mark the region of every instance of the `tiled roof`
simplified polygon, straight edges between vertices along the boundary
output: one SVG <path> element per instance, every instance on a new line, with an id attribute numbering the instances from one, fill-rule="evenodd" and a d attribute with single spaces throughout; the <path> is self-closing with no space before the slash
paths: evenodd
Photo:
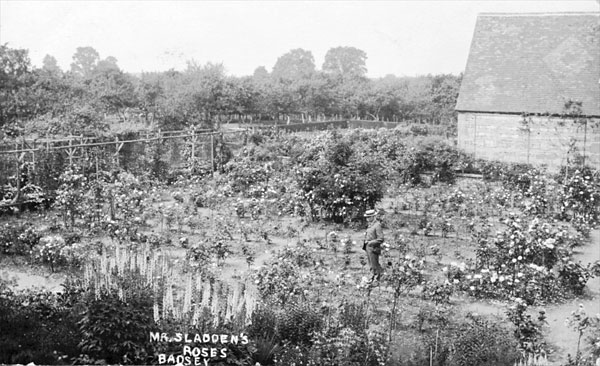
<path id="1" fill-rule="evenodd" d="M 584 115 L 600 116 L 600 13 L 556 13 L 552 14 L 479 14 L 456 107 L 457 111 L 476 111 L 480 112 L 562 114 L 565 102 L 569 100 L 581 101 Z"/>

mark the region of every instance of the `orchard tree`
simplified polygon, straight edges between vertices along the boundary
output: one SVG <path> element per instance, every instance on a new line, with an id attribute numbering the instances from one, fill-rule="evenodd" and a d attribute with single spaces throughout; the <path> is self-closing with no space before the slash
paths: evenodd
<path id="1" fill-rule="evenodd" d="M 24 49 L 10 49 L 7 44 L 0 45 L 0 80 L 3 86 L 10 86 L 14 84 L 18 78 L 30 72 L 31 68 L 28 50 Z"/>
<path id="2" fill-rule="evenodd" d="M 124 111 L 128 108 L 135 106 L 137 102 L 134 84 L 131 76 L 121 71 L 117 64 L 116 58 L 110 56 L 105 59 L 98 62 L 90 77 L 91 81 L 89 85 L 95 99 L 99 102 L 103 112 L 108 113 L 115 113 L 119 115 L 121 119 L 125 119 Z"/>
<path id="3" fill-rule="evenodd" d="M 364 99 L 370 88 L 368 79 L 365 76 L 367 71 L 366 66 L 366 62 L 367 56 L 365 52 L 353 47 L 336 47 L 330 49 L 325 56 L 325 60 L 322 68 L 333 97 L 330 104 L 330 108 L 334 113 L 347 117 L 358 117 L 365 114 Z"/>
<path id="4" fill-rule="evenodd" d="M 43 63 L 42 70 L 52 74 L 58 74 L 62 73 L 62 71 L 58 65 L 56 58 L 52 56 L 47 54 L 43 59 Z"/>
<path id="5" fill-rule="evenodd" d="M 87 78 L 91 76 L 98 63 L 100 59 L 100 54 L 93 48 L 88 46 L 86 47 L 78 47 L 75 53 L 72 58 L 74 63 L 71 63 L 71 71 L 75 74 L 82 77 Z"/>
<path id="6" fill-rule="evenodd" d="M 202 116 L 202 120 L 211 124 L 214 115 L 224 111 L 226 103 L 226 88 L 227 90 L 225 71 L 223 64 L 219 63 L 218 64 L 208 63 L 203 66 L 190 62 L 184 75 L 188 78 L 188 97 L 193 109 Z"/>
<path id="7" fill-rule="evenodd" d="M 294 49 L 278 58 L 271 75 L 273 81 L 272 88 L 273 93 L 272 97 L 273 101 L 270 106 L 270 110 L 271 114 L 308 113 L 312 111 L 310 107 L 313 91 L 312 85 L 316 75 L 316 70 L 312 53 L 302 49 Z"/>
<path id="8" fill-rule="evenodd" d="M 437 75 L 432 77 L 432 88 L 431 92 L 432 96 L 432 109 L 433 121 L 436 123 L 452 123 L 456 118 L 456 113 L 454 109 L 457 100 L 462 78 L 462 74 L 455 76 L 450 74 L 448 75 Z"/>
<path id="9" fill-rule="evenodd" d="M 264 65 L 256 68 L 251 79 L 251 81 L 254 92 L 253 98 L 254 112 L 259 115 L 261 119 L 263 114 L 271 115 L 275 114 L 272 108 L 272 102 L 275 96 L 274 83 Z"/>
<path id="10" fill-rule="evenodd" d="M 257 105 L 258 93 L 252 80 L 252 77 L 245 77 L 239 78 L 233 77 L 229 77 L 226 82 L 225 107 L 224 111 L 228 113 L 243 114 L 253 113 L 257 111 Z"/>
<path id="11" fill-rule="evenodd" d="M 331 111 L 335 114 L 339 114 L 345 118 L 354 118 L 361 117 L 361 111 L 365 109 L 361 107 L 365 102 L 364 98 L 369 91 L 369 81 L 366 79 L 350 79 L 342 82 L 342 78 L 334 78 L 328 77 L 328 83 L 330 92 L 332 96 L 330 100 Z"/>
<path id="12" fill-rule="evenodd" d="M 364 78 L 367 72 L 366 64 L 367 54 L 362 50 L 352 47 L 336 47 L 328 50 L 325 56 L 324 63 L 322 67 L 323 72 L 332 75 L 338 76 L 344 79 Z"/>
<path id="13" fill-rule="evenodd" d="M 312 52 L 300 49 L 295 49 L 279 57 L 273 68 L 272 76 L 275 81 L 287 83 L 291 83 L 298 80 L 310 78 L 314 74 L 316 69 Z"/>
<path id="14" fill-rule="evenodd" d="M 165 73 L 161 76 L 161 87 L 163 92 L 156 102 L 164 124 L 172 128 L 179 128 L 193 124 L 202 123 L 211 127 L 216 116 L 222 113 L 226 113 L 230 105 L 229 97 L 231 86 L 228 82 L 223 65 L 210 63 L 200 65 L 193 61 L 189 61 L 187 69 L 183 72 L 179 72 L 172 70 Z"/>
<path id="15" fill-rule="evenodd" d="M 46 117 L 57 117 L 64 114 L 69 104 L 78 101 L 78 97 L 74 95 L 76 83 L 72 80 L 72 76 L 63 73 L 58 67 L 54 68 L 51 63 L 45 63 L 43 68 L 34 70 L 34 82 L 29 88 L 35 107 L 32 117 L 37 117 L 40 115 L 49 115 Z M 87 90 L 83 89 L 76 92 L 87 95 Z"/>
<path id="16" fill-rule="evenodd" d="M 269 76 L 269 73 L 265 67 L 266 66 L 258 66 L 254 71 L 252 76 L 255 81 L 259 82 L 263 81 L 268 80 Z"/>
<path id="17" fill-rule="evenodd" d="M 401 105 L 401 114 L 404 119 L 417 120 L 421 122 L 426 122 L 430 116 L 428 109 L 431 102 L 431 79 L 427 76 L 416 76 L 418 77 L 405 78 L 406 88 L 403 97 L 404 102 Z"/>
<path id="18" fill-rule="evenodd" d="M 104 74 L 117 73 L 121 72 L 121 71 L 117 63 L 118 61 L 114 56 L 109 56 L 103 60 L 99 60 L 93 70 L 93 74 L 97 75 L 98 74 Z"/>
<path id="19" fill-rule="evenodd" d="M 146 122 L 151 114 L 154 116 L 157 112 L 159 99 L 164 96 L 163 78 L 161 77 L 165 74 L 153 72 L 154 73 L 143 73 L 140 79 L 136 80 L 135 87 L 136 97 L 138 104 L 144 115 Z"/>
<path id="20" fill-rule="evenodd" d="M 160 87 L 161 92 L 156 99 L 156 108 L 157 116 L 161 119 L 162 127 L 166 127 L 176 129 L 185 125 L 185 121 L 189 119 L 194 112 L 188 97 L 188 83 L 181 72 L 172 69 L 157 75 L 156 87 Z"/>
<path id="21" fill-rule="evenodd" d="M 378 120 L 382 119 L 393 120 L 397 118 L 399 114 L 400 105 L 402 101 L 401 92 L 401 87 L 394 75 L 389 75 L 384 78 L 373 80 L 369 83 L 369 87 L 362 98 L 363 102 L 364 113 L 371 118 Z"/>
<path id="22" fill-rule="evenodd" d="M 33 82 L 33 78 L 28 50 L 24 49 L 10 49 L 6 43 L 0 46 L 0 126 L 21 119 L 27 118 L 31 113 L 31 101 L 28 88 Z"/>

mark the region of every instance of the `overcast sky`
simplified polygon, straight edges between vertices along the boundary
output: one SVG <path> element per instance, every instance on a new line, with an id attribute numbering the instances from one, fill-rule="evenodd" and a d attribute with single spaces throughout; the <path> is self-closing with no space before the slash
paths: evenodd
<path id="1" fill-rule="evenodd" d="M 129 72 L 162 71 L 172 68 L 180 70 L 192 59 L 202 64 L 209 62 L 223 63 L 229 75 L 251 75 L 258 66 L 265 66 L 270 72 L 278 57 L 295 48 L 302 48 L 313 53 L 316 66 L 320 69 L 328 49 L 339 46 L 352 46 L 367 52 L 368 77 L 380 77 L 389 74 L 412 76 L 426 74 L 451 73 L 458 74 L 464 70 L 477 15 L 481 12 L 559 12 L 600 11 L 597 0 L 574 1 L 276 1 L 12 1 L 0 0 L 0 43 L 7 43 L 12 48 L 27 48 L 33 65 L 41 66 L 45 54 L 53 55 L 63 70 L 68 70 L 77 46 L 93 46 L 102 57 L 115 56 L 121 69 Z"/>

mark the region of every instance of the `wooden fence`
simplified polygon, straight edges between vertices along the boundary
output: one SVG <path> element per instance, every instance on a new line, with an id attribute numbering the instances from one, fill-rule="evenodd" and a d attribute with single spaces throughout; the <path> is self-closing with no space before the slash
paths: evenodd
<path id="1" fill-rule="evenodd" d="M 104 170 L 109 171 L 116 167 L 138 174 L 145 174 L 151 171 L 156 176 L 167 175 L 166 171 L 175 168 L 201 169 L 214 171 L 215 166 L 223 162 L 227 149 L 235 151 L 247 142 L 248 134 L 255 130 L 273 129 L 279 131 L 294 132 L 354 128 L 401 128 L 409 135 L 416 132 L 420 134 L 439 134 L 443 126 L 433 126 L 377 121 L 343 120 L 333 120 L 303 123 L 267 125 L 248 125 L 245 129 L 216 131 L 193 129 L 174 131 L 130 132 L 106 137 L 71 136 L 58 139 L 22 139 L 8 145 L 0 145 L 0 200 L 0 208 L 28 202 L 22 196 L 30 197 L 40 189 L 49 193 L 57 188 L 60 173 L 75 165 L 88 167 L 81 172 L 88 174 Z"/>

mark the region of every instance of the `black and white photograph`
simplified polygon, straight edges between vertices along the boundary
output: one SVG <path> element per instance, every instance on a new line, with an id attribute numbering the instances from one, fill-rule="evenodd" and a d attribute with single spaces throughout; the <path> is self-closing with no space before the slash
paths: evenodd
<path id="1" fill-rule="evenodd" d="M 310 0 L 128 0 L 68 1 L 0 0 L 0 365 L 345 366 L 600 366 L 600 0 L 545 1 L 455 0 Z"/>

